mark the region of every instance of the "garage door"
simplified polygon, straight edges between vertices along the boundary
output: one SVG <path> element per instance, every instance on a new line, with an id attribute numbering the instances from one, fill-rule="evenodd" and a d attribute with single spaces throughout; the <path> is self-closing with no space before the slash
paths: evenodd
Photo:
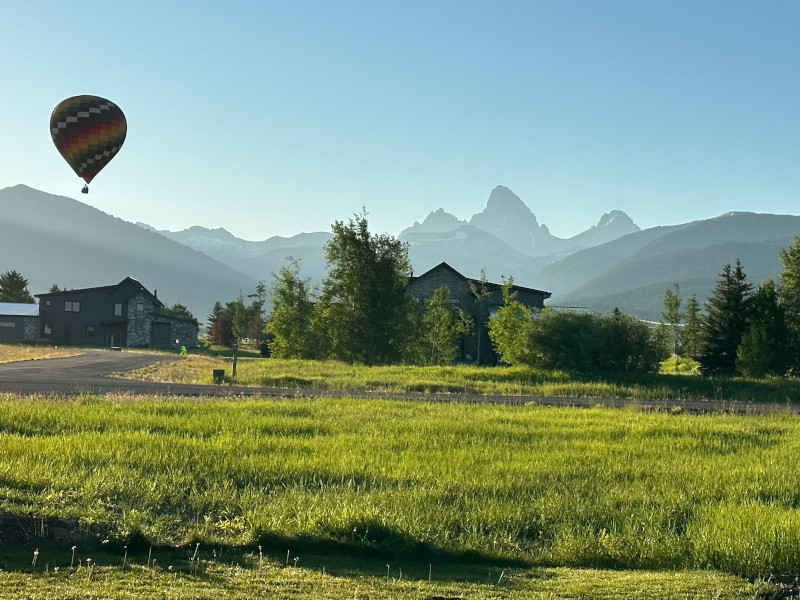
<path id="1" fill-rule="evenodd" d="M 169 323 L 152 323 L 151 340 L 153 347 L 158 348 L 169 348 L 171 345 L 170 335 L 171 327 Z"/>
<path id="2" fill-rule="evenodd" d="M 24 328 L 22 323 L 17 321 L 13 321 L 0 317 L 0 343 L 12 343 L 24 341 Z"/>

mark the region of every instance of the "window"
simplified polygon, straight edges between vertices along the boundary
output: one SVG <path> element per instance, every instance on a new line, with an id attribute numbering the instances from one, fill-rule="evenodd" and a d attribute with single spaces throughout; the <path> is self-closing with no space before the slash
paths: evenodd
<path id="1" fill-rule="evenodd" d="M 7 328 L 12 328 L 16 327 L 16 323 L 14 322 L 6 322 L 0 321 L 0 327 Z"/>
<path id="2" fill-rule="evenodd" d="M 52 328 L 51 324 L 47 323 L 45 323 L 43 327 L 43 334 L 46 335 L 51 335 L 52 333 Z"/>
<path id="3" fill-rule="evenodd" d="M 115 303 L 114 306 L 114 316 L 119 317 L 121 317 L 123 313 L 122 312 L 123 307 L 122 303 Z"/>
<path id="4" fill-rule="evenodd" d="M 80 301 L 65 301 L 64 308 L 65 312 L 80 312 Z"/>
<path id="5" fill-rule="evenodd" d="M 94 336 L 95 330 L 95 326 L 93 325 L 87 325 L 86 328 L 86 336 L 89 337 Z"/>
<path id="6" fill-rule="evenodd" d="M 52 302 L 51 299 L 46 299 L 45 301 L 45 305 L 47 306 L 51 306 Z"/>

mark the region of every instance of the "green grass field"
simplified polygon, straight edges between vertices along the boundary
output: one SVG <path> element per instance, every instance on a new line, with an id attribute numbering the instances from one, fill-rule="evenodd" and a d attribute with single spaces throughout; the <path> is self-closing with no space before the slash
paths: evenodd
<path id="1" fill-rule="evenodd" d="M 685 586 L 727 590 L 718 597 L 755 597 L 757 590 L 741 578 L 796 573 L 800 570 L 800 475 L 796 468 L 800 439 L 800 418 L 790 415 L 754 416 L 665 414 L 623 410 L 422 403 L 355 399 L 223 400 L 83 396 L 75 399 L 24 398 L 0 396 L 0 538 L 0 590 L 25 583 L 54 593 L 88 576 L 69 569 L 72 544 L 95 555 L 96 579 L 124 587 L 131 573 L 120 568 L 127 544 L 143 586 L 163 587 L 173 576 L 181 593 L 217 583 L 245 597 L 260 585 L 274 592 L 296 576 L 299 586 L 331 585 L 330 597 L 426 597 L 445 594 L 442 588 L 426 588 L 429 568 L 440 577 L 435 585 L 454 585 L 470 598 L 504 597 L 509 588 L 525 597 L 603 597 L 574 589 L 611 578 L 608 598 L 627 586 L 663 589 L 663 597 L 715 597 L 690 595 Z M 180 558 L 160 557 L 157 570 L 143 568 L 148 548 Z M 260 544 L 271 567 L 268 575 L 254 567 Z M 507 568 L 516 575 L 499 586 L 491 581 Z M 36 567 L 31 565 L 32 550 L 42 548 Z M 214 561 L 215 548 L 232 558 Z M 394 568 L 405 570 L 407 583 L 400 582 Z M 199 543 L 198 563 L 187 560 Z M 549 587 L 573 591 L 560 596 Z M 330 580 L 320 574 L 327 562 Z M 36 537 L 38 521 L 46 536 Z M 290 551 L 290 570 L 282 563 Z"/>
<path id="2" fill-rule="evenodd" d="M 583 374 L 540 370 L 524 367 L 481 367 L 466 365 L 439 367 L 400 366 L 372 367 L 345 364 L 333 361 L 307 361 L 251 358 L 238 361 L 237 385 L 324 389 L 342 391 L 423 392 L 605 398 L 620 398 L 642 400 L 706 400 L 787 404 L 800 402 L 800 382 L 780 377 L 755 381 L 742 378 L 712 379 L 689 374 L 628 375 L 624 374 Z M 218 357 L 191 355 L 185 360 L 151 367 L 121 376 L 156 381 L 213 384 L 212 370 L 224 369 L 230 383 L 231 362 Z"/>

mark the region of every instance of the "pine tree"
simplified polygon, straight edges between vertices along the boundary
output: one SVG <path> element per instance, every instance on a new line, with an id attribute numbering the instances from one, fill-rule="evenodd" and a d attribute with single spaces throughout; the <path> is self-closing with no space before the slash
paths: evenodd
<path id="1" fill-rule="evenodd" d="M 752 309 L 748 328 L 744 335 L 738 352 L 737 369 L 746 376 L 756 378 L 769 374 L 776 375 L 784 375 L 790 365 L 791 355 L 788 329 L 783 308 L 780 304 L 777 290 L 773 281 L 769 280 L 761 284 L 752 298 Z"/>
<path id="2" fill-rule="evenodd" d="M 679 284 L 674 282 L 673 289 L 665 290 L 664 303 L 665 310 L 662 313 L 662 317 L 668 327 L 669 337 L 671 344 L 671 350 L 674 356 L 677 369 L 680 351 L 681 339 L 680 323 L 683 317 L 680 311 L 681 300 L 679 290 Z"/>
<path id="3" fill-rule="evenodd" d="M 792 352 L 790 363 L 796 370 L 800 365 L 800 237 L 795 237 L 793 243 L 789 248 L 781 249 L 780 256 L 782 264 L 781 281 L 779 292 L 780 303 L 784 311 L 786 323 L 789 331 L 789 342 Z"/>
<path id="4" fill-rule="evenodd" d="M 0 302 L 19 303 L 35 303 L 35 299 L 30 293 L 27 288 L 28 282 L 19 272 L 13 270 L 0 274 Z"/>
<path id="5" fill-rule="evenodd" d="M 209 333 L 209 338 L 211 338 L 211 331 L 214 327 L 224 309 L 220 301 L 216 301 L 207 319 L 207 325 Z"/>
<path id="6" fill-rule="evenodd" d="M 702 331 L 700 353 L 698 357 L 703 373 L 708 374 L 734 375 L 736 368 L 737 351 L 743 335 L 747 328 L 751 310 L 752 287 L 748 282 L 738 259 L 733 270 L 729 264 L 725 265 L 711 297 L 706 302 L 706 316 Z"/>
<path id="7" fill-rule="evenodd" d="M 683 354 L 695 359 L 700 355 L 700 344 L 702 333 L 703 320 L 702 315 L 696 295 L 692 295 L 686 302 L 684 315 L 685 323 L 681 336 Z"/>

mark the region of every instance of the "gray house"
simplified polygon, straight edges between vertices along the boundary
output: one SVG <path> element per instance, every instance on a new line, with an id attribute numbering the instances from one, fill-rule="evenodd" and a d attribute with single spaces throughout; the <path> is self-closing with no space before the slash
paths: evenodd
<path id="1" fill-rule="evenodd" d="M 0 343 L 14 343 L 37 340 L 39 331 L 39 306 L 33 303 L 6 303 L 0 302 Z"/>
<path id="2" fill-rule="evenodd" d="M 55 344 L 70 344 L 101 347 L 152 347 L 157 348 L 198 347 L 198 325 L 195 320 L 163 314 L 164 303 L 135 279 L 128 277 L 116 285 L 48 293 L 35 295 L 39 300 L 39 338 Z"/>
<path id="3" fill-rule="evenodd" d="M 475 315 L 477 308 L 476 300 L 471 291 L 470 283 L 480 289 L 481 280 L 466 277 L 446 263 L 443 262 L 419 276 L 410 278 L 405 292 L 423 303 L 431 299 L 435 290 L 443 286 L 448 289 L 452 304 L 469 315 Z M 463 341 L 460 360 L 473 363 L 478 357 L 478 346 L 480 334 L 480 363 L 485 364 L 496 364 L 498 359 L 485 329 L 479 332 L 475 331 Z M 523 304 L 532 308 L 543 308 L 545 300 L 551 296 L 550 292 L 514 285 L 511 289 L 518 294 L 516 299 Z M 485 289 L 489 292 L 488 311 L 490 315 L 503 305 L 502 284 L 486 282 Z"/>

